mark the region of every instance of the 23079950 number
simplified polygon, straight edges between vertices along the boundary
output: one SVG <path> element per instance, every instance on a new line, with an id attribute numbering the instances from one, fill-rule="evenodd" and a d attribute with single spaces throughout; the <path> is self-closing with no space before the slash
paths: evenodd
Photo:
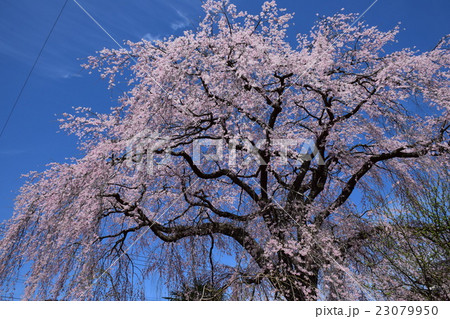
<path id="1" fill-rule="evenodd" d="M 375 314 L 380 316 L 395 315 L 408 315 L 410 316 L 415 315 L 419 316 L 420 315 L 432 315 L 434 316 L 438 314 L 438 307 L 436 306 L 380 306 L 376 306 L 377 310 Z"/>

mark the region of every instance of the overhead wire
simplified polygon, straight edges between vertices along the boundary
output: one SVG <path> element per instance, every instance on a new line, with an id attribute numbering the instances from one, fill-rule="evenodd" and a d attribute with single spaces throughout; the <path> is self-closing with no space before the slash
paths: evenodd
<path id="1" fill-rule="evenodd" d="M 56 25 L 62 14 L 69 0 L 65 0 L 64 4 L 60 10 L 58 15 L 51 28 L 33 64 L 17 96 L 4 123 L 0 132 L 0 138 L 1 138 L 14 112 L 22 94 L 26 86 L 41 55 L 50 37 L 54 30 Z"/>

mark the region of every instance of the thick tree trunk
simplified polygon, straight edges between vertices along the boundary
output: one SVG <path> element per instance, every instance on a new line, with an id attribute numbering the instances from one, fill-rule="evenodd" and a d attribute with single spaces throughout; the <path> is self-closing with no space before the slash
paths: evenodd
<path id="1" fill-rule="evenodd" d="M 306 260 L 302 265 L 295 265 L 291 258 L 284 256 L 281 263 L 277 265 L 277 272 L 271 278 L 271 282 L 279 294 L 289 301 L 310 301 L 317 300 L 317 295 L 318 275 L 319 267 L 311 262 L 310 260 Z"/>
<path id="2" fill-rule="evenodd" d="M 268 269 L 272 269 L 270 277 L 270 281 L 277 292 L 287 300 L 292 301 L 298 301 L 317 300 L 318 271 L 320 267 L 315 262 L 316 259 L 310 255 L 303 257 L 303 260 L 299 260 L 297 256 L 288 255 L 282 251 L 279 251 L 276 260 Z M 287 212 L 273 206 L 269 206 L 261 213 L 272 236 L 280 243 L 285 243 L 287 238 L 289 238 L 290 229 L 294 227 L 293 223 L 297 223 L 291 216 L 298 216 L 298 211 Z M 304 244 L 309 245 L 306 241 Z"/>

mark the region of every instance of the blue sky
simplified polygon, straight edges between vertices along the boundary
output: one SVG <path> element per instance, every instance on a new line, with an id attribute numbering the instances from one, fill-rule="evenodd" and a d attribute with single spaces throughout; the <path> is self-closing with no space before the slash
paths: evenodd
<path id="1" fill-rule="evenodd" d="M 106 81 L 100 80 L 95 73 L 91 75 L 80 67 L 83 59 L 104 47 L 118 47 L 73 1 L 69 1 L 46 46 L 13 114 L 8 126 L 0 140 L 0 221 L 12 216 L 13 201 L 22 182 L 21 175 L 31 170 L 43 171 L 46 163 L 65 161 L 65 158 L 77 155 L 75 138 L 59 132 L 57 119 L 63 112 L 71 112 L 72 106 L 90 106 L 96 111 L 105 112 L 117 103 L 114 99 L 123 87 L 108 92 Z M 0 127 L 2 127 L 39 50 L 65 0 L 0 0 L 0 102 Z M 202 13 L 201 0 L 77 0 L 120 44 L 125 40 L 137 41 L 142 38 L 151 39 L 180 34 L 198 21 Z M 379 26 L 383 30 L 391 29 L 400 20 L 404 29 L 398 37 L 397 48 L 415 46 L 420 50 L 430 50 L 444 34 L 450 34 L 450 23 L 448 17 L 450 10 L 450 0 L 379 0 L 362 18 L 370 24 Z M 295 33 L 308 31 L 316 19 L 316 14 L 330 15 L 345 7 L 345 12 L 364 12 L 375 0 L 278 0 L 279 5 L 295 13 L 294 24 L 291 28 L 290 36 L 293 41 Z M 247 1 L 237 0 L 233 2 L 240 8 L 255 14 L 263 1 L 257 0 Z"/>

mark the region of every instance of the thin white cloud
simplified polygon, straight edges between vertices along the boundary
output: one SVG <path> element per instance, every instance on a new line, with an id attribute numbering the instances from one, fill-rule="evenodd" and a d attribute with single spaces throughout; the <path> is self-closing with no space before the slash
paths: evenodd
<path id="1" fill-rule="evenodd" d="M 0 41 L 0 55 L 4 55 L 19 61 L 29 61 L 31 64 L 33 60 L 33 54 L 31 54 L 30 50 L 25 50 L 25 48 L 22 48 L 16 47 L 4 41 Z"/>
<path id="2" fill-rule="evenodd" d="M 171 27 L 174 31 L 175 30 L 181 29 L 187 27 L 190 23 L 190 21 L 188 17 L 179 10 L 177 9 L 175 9 L 175 10 L 177 14 L 181 19 L 182 20 L 171 23 Z"/>
<path id="3" fill-rule="evenodd" d="M 143 37 L 142 35 L 142 39 L 147 41 L 152 42 L 156 41 L 161 40 L 161 39 L 160 35 L 154 35 L 150 33 L 146 33 Z"/>
<path id="4" fill-rule="evenodd" d="M 76 78 L 80 78 L 83 76 L 79 73 L 73 73 L 67 72 L 69 73 L 64 73 L 61 77 L 65 79 Z"/>
<path id="5" fill-rule="evenodd" d="M 83 75 L 80 73 L 85 69 L 76 68 L 71 65 L 66 65 L 68 64 L 60 62 L 61 63 L 56 63 L 52 64 L 48 63 L 42 63 L 37 65 L 39 75 L 44 77 L 48 79 L 66 79 L 81 78 Z"/>

